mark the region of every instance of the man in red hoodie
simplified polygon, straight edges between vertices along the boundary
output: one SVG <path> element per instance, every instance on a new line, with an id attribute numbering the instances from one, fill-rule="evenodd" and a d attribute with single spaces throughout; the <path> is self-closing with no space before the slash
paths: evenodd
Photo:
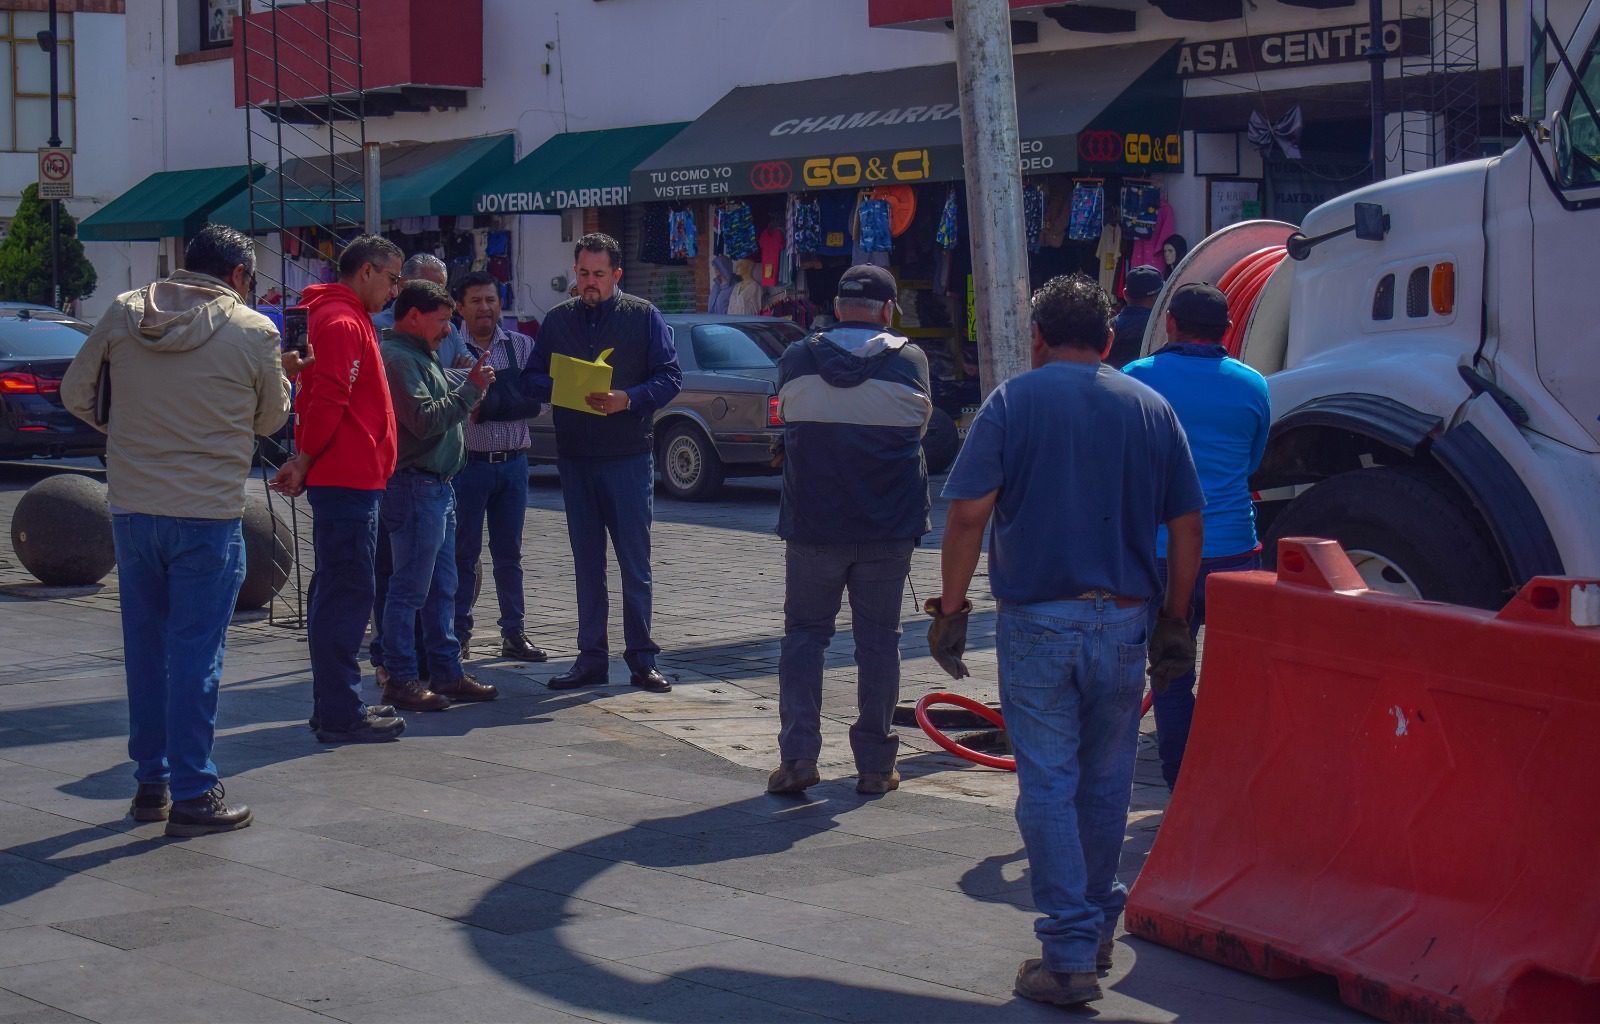
<path id="1" fill-rule="evenodd" d="M 314 513 L 313 540 L 316 568 L 310 588 L 307 617 L 314 700 L 313 728 L 322 742 L 378 742 L 397 739 L 406 725 L 388 706 L 365 707 L 360 696 L 360 650 L 374 596 L 374 567 L 380 502 L 397 457 L 396 424 L 377 335 L 369 318 L 397 294 L 403 255 L 393 243 L 376 235 L 353 239 L 338 259 L 339 282 L 309 286 L 302 294 L 302 304 L 308 307 L 307 336 L 315 357 L 301 374 L 295 438 L 298 454 L 283 465 L 272 486 L 290 495 L 306 492 Z"/>

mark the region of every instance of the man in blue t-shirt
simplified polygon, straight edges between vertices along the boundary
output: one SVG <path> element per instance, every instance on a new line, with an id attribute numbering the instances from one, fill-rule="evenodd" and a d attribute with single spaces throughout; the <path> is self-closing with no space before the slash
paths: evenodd
<path id="1" fill-rule="evenodd" d="M 1171 298 L 1166 327 L 1170 343 L 1154 355 L 1128 364 L 1123 371 L 1161 394 L 1173 408 L 1188 437 L 1205 496 L 1203 553 L 1192 599 L 1191 630 L 1196 633 L 1204 622 L 1206 578 L 1212 573 L 1259 569 L 1262 561 L 1248 479 L 1263 457 L 1271 420 L 1267 383 L 1260 373 L 1227 355 L 1220 341 L 1230 324 L 1226 297 L 1208 284 L 1192 283 L 1180 287 Z M 1153 698 L 1163 775 L 1170 789 L 1176 783 L 1194 710 L 1196 674 L 1189 671 Z M 1158 556 L 1165 559 L 1167 538 L 1164 532 L 1157 539 Z M 1158 565 L 1165 579 L 1164 560 Z"/>
<path id="2" fill-rule="evenodd" d="M 943 539 L 943 595 L 931 602 L 930 649 L 943 668 L 961 678 L 968 591 L 992 512 L 988 579 L 999 606 L 996 631 L 1002 710 L 1016 757 L 1019 792 L 1016 814 L 1029 857 L 1043 958 L 1024 961 L 1015 983 L 1019 996 L 1073 1006 L 1100 998 L 1096 970 L 1110 970 L 1115 928 L 1128 892 L 1116 876 L 1130 800 L 1147 651 L 1156 688 L 1193 666 L 1194 642 L 1186 623 L 1202 542 L 1202 493 L 1182 427 L 1166 402 L 1151 389 L 1101 363 L 1110 345 L 1110 301 L 1093 280 L 1077 275 L 1054 278 L 1032 296 L 1034 370 L 997 386 L 981 408 L 943 491 L 952 500 Z M 1170 531 L 1170 586 L 1153 633 L 1145 614 L 1163 595 L 1155 546 L 1157 527 L 1164 522 Z"/>

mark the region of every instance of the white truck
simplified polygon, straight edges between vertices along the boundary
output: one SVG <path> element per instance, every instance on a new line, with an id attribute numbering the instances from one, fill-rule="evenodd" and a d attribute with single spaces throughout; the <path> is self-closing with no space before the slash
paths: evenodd
<path id="1" fill-rule="evenodd" d="M 1531 575 L 1600 575 L 1600 89 L 1600 0 L 1589 4 L 1569 42 L 1548 28 L 1542 0 L 1531 0 L 1521 142 L 1498 157 L 1455 164 L 1374 184 L 1323 204 L 1308 215 L 1301 230 L 1273 221 L 1246 222 L 1212 235 L 1190 252 L 1159 300 L 1144 343 L 1147 353 L 1165 344 L 1165 300 L 1182 281 L 1218 281 L 1225 270 L 1265 247 L 1288 243 L 1289 254 L 1270 273 L 1252 307 L 1239 356 L 1269 376 L 1274 421 L 1265 457 L 1255 478 L 1269 558 L 1283 535 L 1319 535 L 1340 540 L 1371 588 L 1494 609 Z"/>

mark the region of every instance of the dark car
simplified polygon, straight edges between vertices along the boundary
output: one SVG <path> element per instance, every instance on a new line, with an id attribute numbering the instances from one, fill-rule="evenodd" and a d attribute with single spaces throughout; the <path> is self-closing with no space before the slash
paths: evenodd
<path id="1" fill-rule="evenodd" d="M 806 333 L 791 321 L 760 317 L 740 317 L 705 314 L 671 314 L 664 317 L 672 329 L 684 380 L 682 392 L 654 417 L 658 470 L 667 493 L 687 501 L 713 498 L 726 476 L 771 474 L 771 446 L 783 428 L 777 414 L 778 359 L 788 345 Z M 548 408 L 530 423 L 533 461 L 553 464 L 557 455 L 553 424 Z"/>
<path id="2" fill-rule="evenodd" d="M 48 307 L 0 302 L 0 458 L 104 456 L 105 436 L 64 409 L 60 394 L 61 379 L 92 329 L 91 325 Z"/>

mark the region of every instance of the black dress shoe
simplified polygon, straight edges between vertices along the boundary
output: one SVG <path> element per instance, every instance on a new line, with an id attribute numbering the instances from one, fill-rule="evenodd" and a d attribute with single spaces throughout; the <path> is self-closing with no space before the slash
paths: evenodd
<path id="1" fill-rule="evenodd" d="M 395 717 L 395 710 L 393 706 L 382 704 L 371 704 L 366 705 L 369 716 L 383 718 Z M 309 728 L 314 732 L 319 730 L 319 718 L 314 711 L 308 722 Z"/>
<path id="2" fill-rule="evenodd" d="M 631 685 L 653 693 L 663 693 L 670 692 L 672 687 L 666 678 L 653 666 L 642 672 L 636 672 L 631 675 L 630 681 Z"/>
<path id="3" fill-rule="evenodd" d="M 532 643 L 524 633 L 520 633 L 513 636 L 502 637 L 501 657 L 522 661 L 542 663 L 548 661 L 546 652 Z"/>
<path id="4" fill-rule="evenodd" d="M 320 727 L 316 734 L 318 740 L 323 743 L 373 743 L 397 740 L 405 730 L 406 724 L 403 719 L 396 717 L 379 717 L 372 714 L 370 707 L 368 715 L 345 730 L 331 730 Z"/>
<path id="5" fill-rule="evenodd" d="M 167 836 L 191 837 L 242 829 L 252 822 L 252 811 L 243 804 L 230 806 L 225 802 L 225 788 L 219 783 L 206 793 L 194 798 L 175 801 L 171 807 L 165 832 Z"/>
<path id="6" fill-rule="evenodd" d="M 564 690 L 590 686 L 603 686 L 609 683 L 608 673 L 604 670 L 580 669 L 575 667 L 567 672 L 553 677 L 546 682 L 547 687 L 553 690 Z"/>
<path id="7" fill-rule="evenodd" d="M 144 822 L 160 821 L 167 819 L 172 803 L 170 799 L 168 785 L 160 783 L 140 783 L 129 809 L 134 820 Z"/>

